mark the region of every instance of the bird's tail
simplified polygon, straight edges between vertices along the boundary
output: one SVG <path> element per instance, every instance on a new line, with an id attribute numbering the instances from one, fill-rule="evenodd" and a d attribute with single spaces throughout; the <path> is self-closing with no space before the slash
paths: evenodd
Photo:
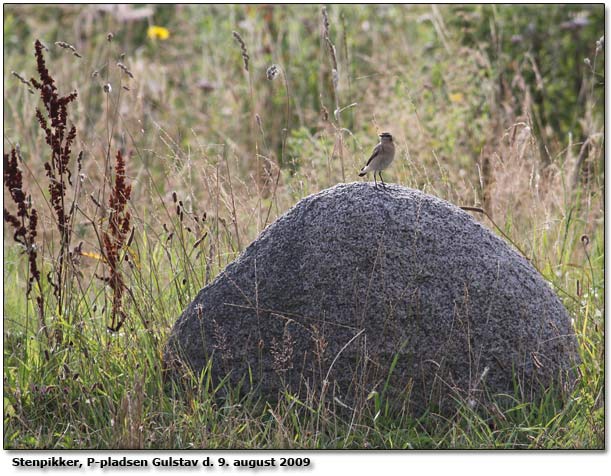
<path id="1" fill-rule="evenodd" d="M 366 166 L 362 168 L 359 173 L 358 176 L 361 177 L 367 174 L 368 170 L 368 167 Z"/>

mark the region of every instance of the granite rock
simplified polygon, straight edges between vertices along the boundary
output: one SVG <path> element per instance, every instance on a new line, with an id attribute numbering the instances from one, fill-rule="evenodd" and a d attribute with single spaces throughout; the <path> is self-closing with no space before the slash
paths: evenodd
<path id="1" fill-rule="evenodd" d="M 568 388 L 577 359 L 576 342 L 568 314 L 550 286 L 521 254 L 460 208 L 422 192 L 394 185 L 376 189 L 369 182 L 338 185 L 303 199 L 263 231 L 255 241 L 209 285 L 202 289 L 176 322 L 166 348 L 165 361 L 169 368 L 189 368 L 198 372 L 210 364 L 213 378 L 218 381 L 227 375 L 232 384 L 255 389 L 272 401 L 285 389 L 304 398 L 328 398 L 350 407 L 363 403 L 373 390 L 400 405 L 407 397 L 414 412 L 426 410 L 447 411 L 458 398 L 476 404 L 488 402 L 491 395 L 505 393 L 533 401 L 546 387 Z"/>

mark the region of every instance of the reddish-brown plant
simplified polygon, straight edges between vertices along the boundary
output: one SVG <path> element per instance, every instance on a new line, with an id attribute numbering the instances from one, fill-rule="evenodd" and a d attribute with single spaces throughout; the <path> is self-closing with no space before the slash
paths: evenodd
<path id="1" fill-rule="evenodd" d="M 49 179 L 48 188 L 52 207 L 56 216 L 56 222 L 60 235 L 60 247 L 56 265 L 53 271 L 53 275 L 48 278 L 58 302 L 59 309 L 63 311 L 64 299 L 63 293 L 67 277 L 67 269 L 66 265 L 72 234 L 72 226 L 75 209 L 75 203 L 69 205 L 67 201 L 68 186 L 73 186 L 70 165 L 73 144 L 76 137 L 76 129 L 73 124 L 68 130 L 68 117 L 67 106 L 76 99 L 77 93 L 73 92 L 65 96 L 60 96 L 54 81 L 47 68 L 43 53 L 44 47 L 40 41 L 36 39 L 35 46 L 35 52 L 39 81 L 33 77 L 30 81 L 33 87 L 38 90 L 46 114 L 37 107 L 36 114 L 38 122 L 45 135 L 45 139 L 50 151 L 51 159 L 44 163 L 46 174 Z M 77 174 L 81 171 L 82 151 L 77 160 Z"/>
<path id="2" fill-rule="evenodd" d="M 18 164 L 18 154 L 15 148 L 3 156 L 3 182 L 12 200 L 18 209 L 15 214 L 4 207 L 4 219 L 14 230 L 13 239 L 24 247 L 24 252 L 28 257 L 29 275 L 26 296 L 30 298 L 33 288 L 33 283 L 37 283 L 39 292 L 42 288 L 41 283 L 41 276 L 38 266 L 37 258 L 38 258 L 36 242 L 38 219 L 38 212 L 32 205 L 31 196 L 25 192 L 23 185 L 23 176 Z M 45 320 L 42 291 L 36 297 L 36 304 L 38 312 L 40 329 L 48 335 L 48 331 Z"/>
<path id="3" fill-rule="evenodd" d="M 102 232 L 102 246 L 109 274 L 104 280 L 109 285 L 113 292 L 112 313 L 112 320 L 109 329 L 113 331 L 118 331 L 124 323 L 126 315 L 123 309 L 123 299 L 125 288 L 121 267 L 124 257 L 128 256 L 125 252 L 129 244 L 128 236 L 130 232 L 131 213 L 126 208 L 131 195 L 131 187 L 126 180 L 126 163 L 121 151 L 117 152 L 116 159 L 115 174 L 113 187 L 109 200 L 109 213 L 107 229 Z"/>

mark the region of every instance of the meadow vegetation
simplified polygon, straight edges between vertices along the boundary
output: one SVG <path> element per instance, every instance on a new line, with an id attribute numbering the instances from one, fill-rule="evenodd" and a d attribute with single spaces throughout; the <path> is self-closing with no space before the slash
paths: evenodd
<path id="1" fill-rule="evenodd" d="M 604 442 L 604 6 L 512 6 L 204 5 L 133 7 L 12 5 L 4 7 L 4 448 L 603 448 Z M 548 398 L 483 415 L 462 404 L 452 419 L 431 413 L 419 418 L 396 412 L 378 395 L 347 419 L 332 403 L 315 406 L 288 393 L 273 404 L 212 384 L 207 374 L 196 376 L 183 396 L 176 399 L 164 381 L 161 357 L 170 328 L 187 304 L 272 221 L 306 196 L 341 182 L 352 182 L 381 131 L 392 131 L 398 154 L 385 179 L 441 197 L 457 205 L 484 209 L 473 216 L 515 245 L 547 279 L 569 311 L 578 339 L 581 361 L 577 386 L 565 399 Z"/>

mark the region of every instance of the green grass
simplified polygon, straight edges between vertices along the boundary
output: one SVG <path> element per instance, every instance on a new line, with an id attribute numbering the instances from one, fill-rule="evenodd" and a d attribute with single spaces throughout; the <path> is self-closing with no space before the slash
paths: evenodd
<path id="1" fill-rule="evenodd" d="M 5 8 L 4 152 L 20 144 L 24 185 L 40 215 L 37 249 L 43 284 L 27 300 L 28 256 L 12 239 L 13 229 L 4 223 L 4 448 L 179 448 L 561 448 L 604 448 L 604 104 L 604 54 L 595 47 L 604 30 L 602 8 L 589 8 L 589 23 L 574 34 L 559 25 L 583 10 L 580 5 L 533 10 L 529 7 L 329 6 L 329 34 L 339 66 L 339 88 L 333 88 L 330 48 L 322 39 L 320 6 L 156 6 L 152 23 L 167 27 L 172 35 L 165 41 L 147 39 L 145 19 L 126 26 L 118 17 L 83 7 L 10 6 Z M 429 412 L 416 419 L 405 406 L 374 393 L 353 415 L 331 399 L 319 404 L 285 393 L 273 405 L 224 383 L 213 386 L 208 372 L 192 376 L 178 398 L 162 372 L 163 349 L 172 325 L 189 302 L 271 222 L 304 197 L 344 180 L 353 181 L 378 132 L 389 129 L 397 139 L 397 160 L 385 175 L 389 180 L 433 194 L 459 205 L 484 207 L 501 232 L 518 246 L 551 284 L 573 318 L 581 360 L 576 388 L 560 399 L 551 391 L 537 404 L 515 400 L 506 407 L 473 408 L 461 401 L 451 418 Z M 47 44 L 46 63 L 62 95 L 77 88 L 79 96 L 67 114 L 78 131 L 71 167 L 79 150 L 85 152 L 69 251 L 81 244 L 82 254 L 73 253 L 64 282 L 67 297 L 60 307 L 46 276 L 57 268 L 61 248 L 43 165 L 50 153 L 34 116 L 43 103 L 9 71 L 36 78 L 32 44 L 37 37 Z M 125 323 L 118 332 L 110 332 L 114 297 L 100 239 L 110 220 L 96 203 L 106 204 L 114 175 L 107 168 L 120 148 L 127 158 L 127 180 L 133 187 L 128 207 L 134 232 L 129 246 L 121 246 Z M 50 338 L 42 331 L 34 298 L 42 294 Z M 247 72 L 233 30 L 242 35 L 251 58 Z M 532 20 L 537 26 L 535 37 L 515 40 Z M 264 77 L 269 65 L 278 64 L 283 72 L 272 82 Z M 82 59 L 54 45 L 55 40 L 74 44 Z M 115 65 L 121 60 L 135 75 L 131 80 Z M 497 229 L 485 216 L 475 216 L 491 229 Z M 15 209 L 5 188 L 5 207 Z M 105 83 L 111 83 L 113 94 L 103 94 Z M 335 118 L 336 97 L 342 110 Z"/>

